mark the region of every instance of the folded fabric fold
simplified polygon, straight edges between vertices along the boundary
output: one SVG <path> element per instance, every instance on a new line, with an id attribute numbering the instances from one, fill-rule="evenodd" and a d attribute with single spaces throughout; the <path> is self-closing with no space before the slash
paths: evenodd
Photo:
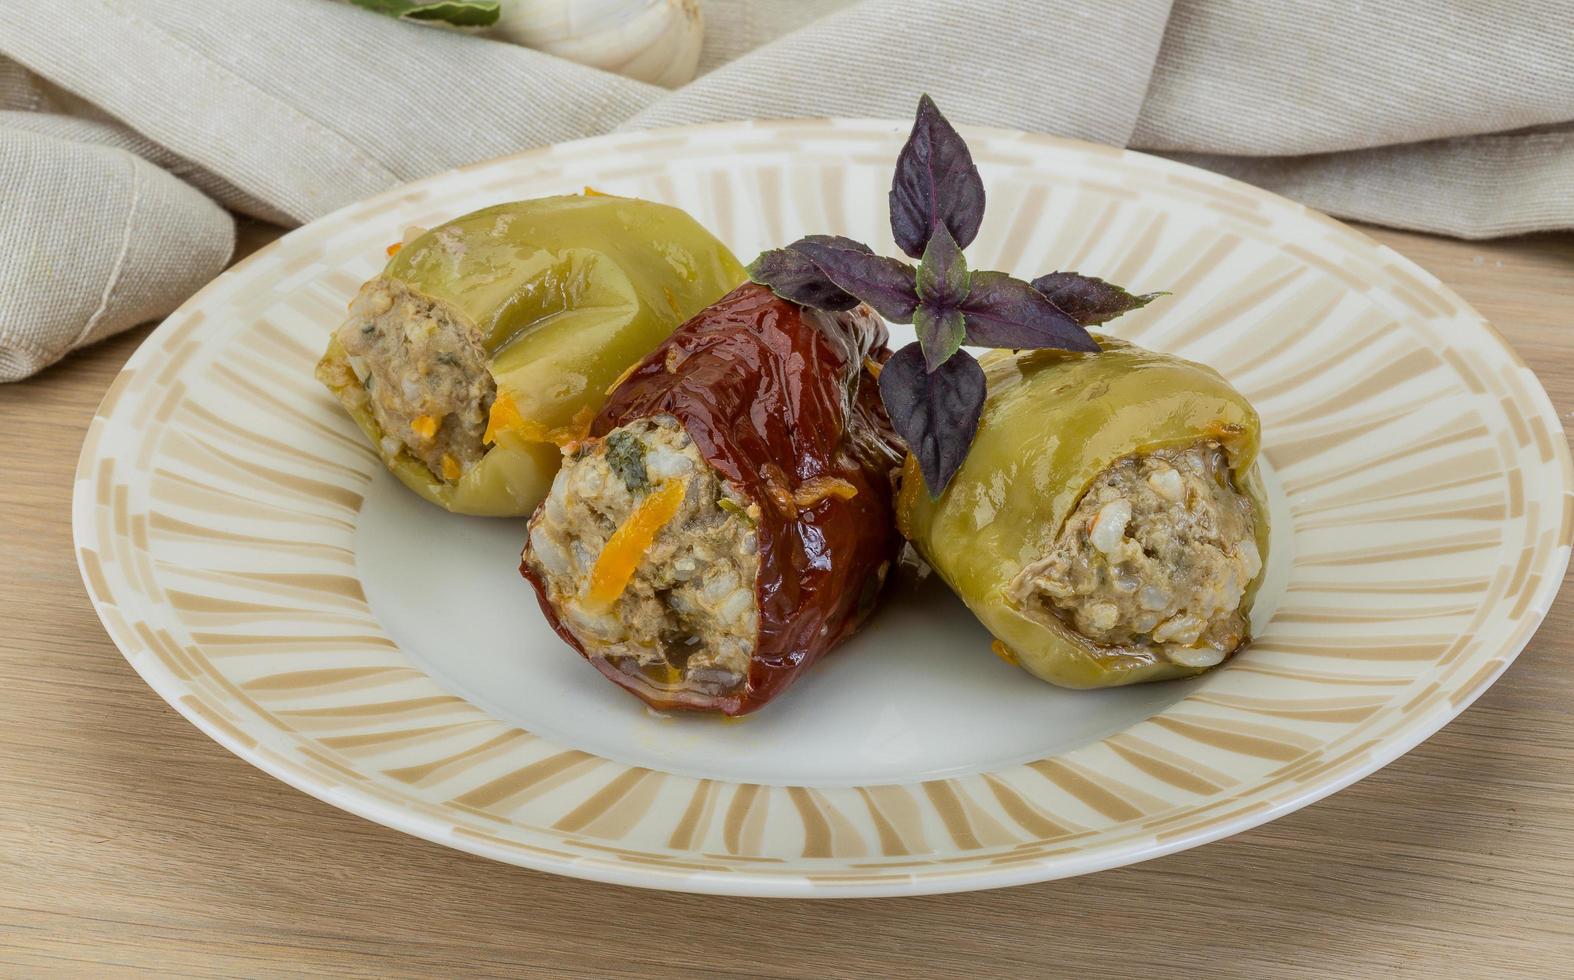
<path id="1" fill-rule="evenodd" d="M 73 349 L 170 311 L 225 267 L 235 242 L 233 220 L 224 210 L 193 187 L 126 149 L 13 127 L 0 118 L 0 183 L 7 203 L 4 221 L 0 221 L 0 382 L 21 379 L 49 365 Z M 59 130 L 71 130 L 78 121 L 60 120 Z"/>
<path id="2" fill-rule="evenodd" d="M 1574 226 L 1574 63 L 1563 26 L 1574 24 L 1574 0 L 1515 6 L 1267 0 L 801 0 L 704 0 L 709 26 L 698 79 L 673 92 L 512 45 L 390 19 L 335 0 L 235 0 L 195 7 L 187 0 L 54 0 L 46 18 L 31 0 L 0 0 L 0 111 L 0 173 L 7 177 L 0 273 L 0 380 L 24 376 L 74 347 L 169 310 L 224 265 L 234 236 L 227 209 L 286 224 L 303 222 L 396 184 L 474 161 L 609 131 L 744 118 L 804 116 L 907 117 L 920 91 L 935 95 L 953 121 L 1034 130 L 1156 151 L 1261 185 L 1342 217 L 1471 238 Z"/>
<path id="3" fill-rule="evenodd" d="M 1165 156 L 1231 176 L 1344 218 L 1427 231 L 1465 239 L 1479 239 L 1574 227 L 1574 125 L 1568 126 L 1386 146 L 1347 152 L 1279 157 L 1257 157 L 1172 153 Z M 1427 215 L 1426 224 L 1417 227 L 1394 216 L 1406 214 Z"/>

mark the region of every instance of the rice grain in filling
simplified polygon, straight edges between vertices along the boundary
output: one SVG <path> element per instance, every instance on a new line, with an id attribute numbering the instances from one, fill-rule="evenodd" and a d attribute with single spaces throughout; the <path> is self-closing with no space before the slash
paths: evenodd
<path id="1" fill-rule="evenodd" d="M 1011 597 L 1025 613 L 1047 623 L 1048 617 L 1100 645 L 1133 652 L 1153 652 L 1183 666 L 1206 667 L 1219 663 L 1246 639 L 1248 626 L 1239 606 L 1261 568 L 1252 502 L 1234 486 L 1225 452 L 1219 443 L 1208 441 L 1183 449 L 1133 455 L 1117 461 L 1097 477 L 1067 520 L 1048 554 L 1025 567 L 1012 584 Z"/>
<path id="2" fill-rule="evenodd" d="M 370 410 L 384 434 L 379 451 L 389 461 L 402 451 L 421 461 L 439 478 L 453 482 L 486 454 L 483 438 L 496 389 L 479 336 L 447 307 L 392 280 L 380 279 L 367 283 L 352 302 L 347 320 L 338 328 L 337 338 L 360 385 L 346 389 Z"/>
<path id="3" fill-rule="evenodd" d="M 543 581 L 548 596 L 588 655 L 602 658 L 624 670 L 637 671 L 656 684 L 722 694 L 744 683 L 757 638 L 758 618 L 755 585 L 760 565 L 751 502 L 715 474 L 675 417 L 664 415 L 630 422 L 599 439 L 586 440 L 569 452 L 545 502 L 532 520 L 523 559 Z M 601 606 L 590 595 L 593 573 L 608 544 L 645 501 L 674 480 L 685 481 L 682 502 L 639 559 L 628 582 L 610 605 Z"/>

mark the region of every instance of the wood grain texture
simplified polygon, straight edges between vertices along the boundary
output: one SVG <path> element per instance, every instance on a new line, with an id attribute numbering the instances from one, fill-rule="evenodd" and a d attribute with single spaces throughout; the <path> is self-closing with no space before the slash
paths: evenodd
<path id="1" fill-rule="evenodd" d="M 1096 876 L 975 894 L 824 903 L 660 894 L 566 879 L 484 861 L 362 821 L 278 783 L 206 739 L 149 691 L 106 638 L 81 588 L 70 545 L 69 505 L 77 450 L 97 400 L 147 330 L 142 328 L 80 353 L 30 381 L 0 387 L 0 867 L 0 975 L 337 975 L 740 976 L 998 975 L 1279 977 L 1565 976 L 1574 956 L 1574 612 L 1566 587 L 1544 626 L 1508 673 L 1463 716 L 1409 755 L 1332 798 L 1224 842 Z M 1482 245 L 1370 230 L 1457 290 L 1503 332 L 1541 378 L 1566 421 L 1574 417 L 1574 236 L 1541 236 Z"/>

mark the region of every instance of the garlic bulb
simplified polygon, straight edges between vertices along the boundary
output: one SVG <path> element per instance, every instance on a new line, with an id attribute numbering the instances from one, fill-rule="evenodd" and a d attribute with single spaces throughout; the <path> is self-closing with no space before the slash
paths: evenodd
<path id="1" fill-rule="evenodd" d="M 673 89 L 690 81 L 696 72 L 703 36 L 703 22 L 698 0 L 503 0 L 499 20 L 487 31 L 490 36 L 520 44 L 576 62 Z"/>

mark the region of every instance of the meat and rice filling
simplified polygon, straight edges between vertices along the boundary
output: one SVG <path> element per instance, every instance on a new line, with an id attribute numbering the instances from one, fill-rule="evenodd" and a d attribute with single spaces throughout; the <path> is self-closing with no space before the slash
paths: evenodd
<path id="1" fill-rule="evenodd" d="M 352 302 L 348 318 L 336 334 L 360 387 L 340 388 L 341 396 L 364 401 L 384 433 L 380 451 L 390 461 L 402 451 L 421 461 L 438 477 L 453 483 L 486 453 L 483 438 L 496 389 L 477 333 L 442 305 L 389 280 L 375 280 L 367 284 Z"/>
<path id="2" fill-rule="evenodd" d="M 744 683 L 757 638 L 758 618 L 755 589 L 759 560 L 755 521 L 759 509 L 714 472 L 675 417 L 664 415 L 632 422 L 570 450 L 544 504 L 532 519 L 524 559 L 545 584 L 546 593 L 587 653 L 661 686 L 721 695 Z"/>
<path id="3" fill-rule="evenodd" d="M 1173 662 L 1194 668 L 1216 665 L 1246 639 L 1248 623 L 1239 610 L 1245 592 L 1262 568 L 1251 501 L 1235 487 L 1223 448 L 1213 441 L 1186 448 L 1136 455 L 1119 460 L 1097 478 L 1068 519 L 1049 554 L 1023 569 L 1012 586 L 1013 599 L 1032 616 L 1052 616 L 1093 642 L 1116 648 L 1160 653 Z"/>

